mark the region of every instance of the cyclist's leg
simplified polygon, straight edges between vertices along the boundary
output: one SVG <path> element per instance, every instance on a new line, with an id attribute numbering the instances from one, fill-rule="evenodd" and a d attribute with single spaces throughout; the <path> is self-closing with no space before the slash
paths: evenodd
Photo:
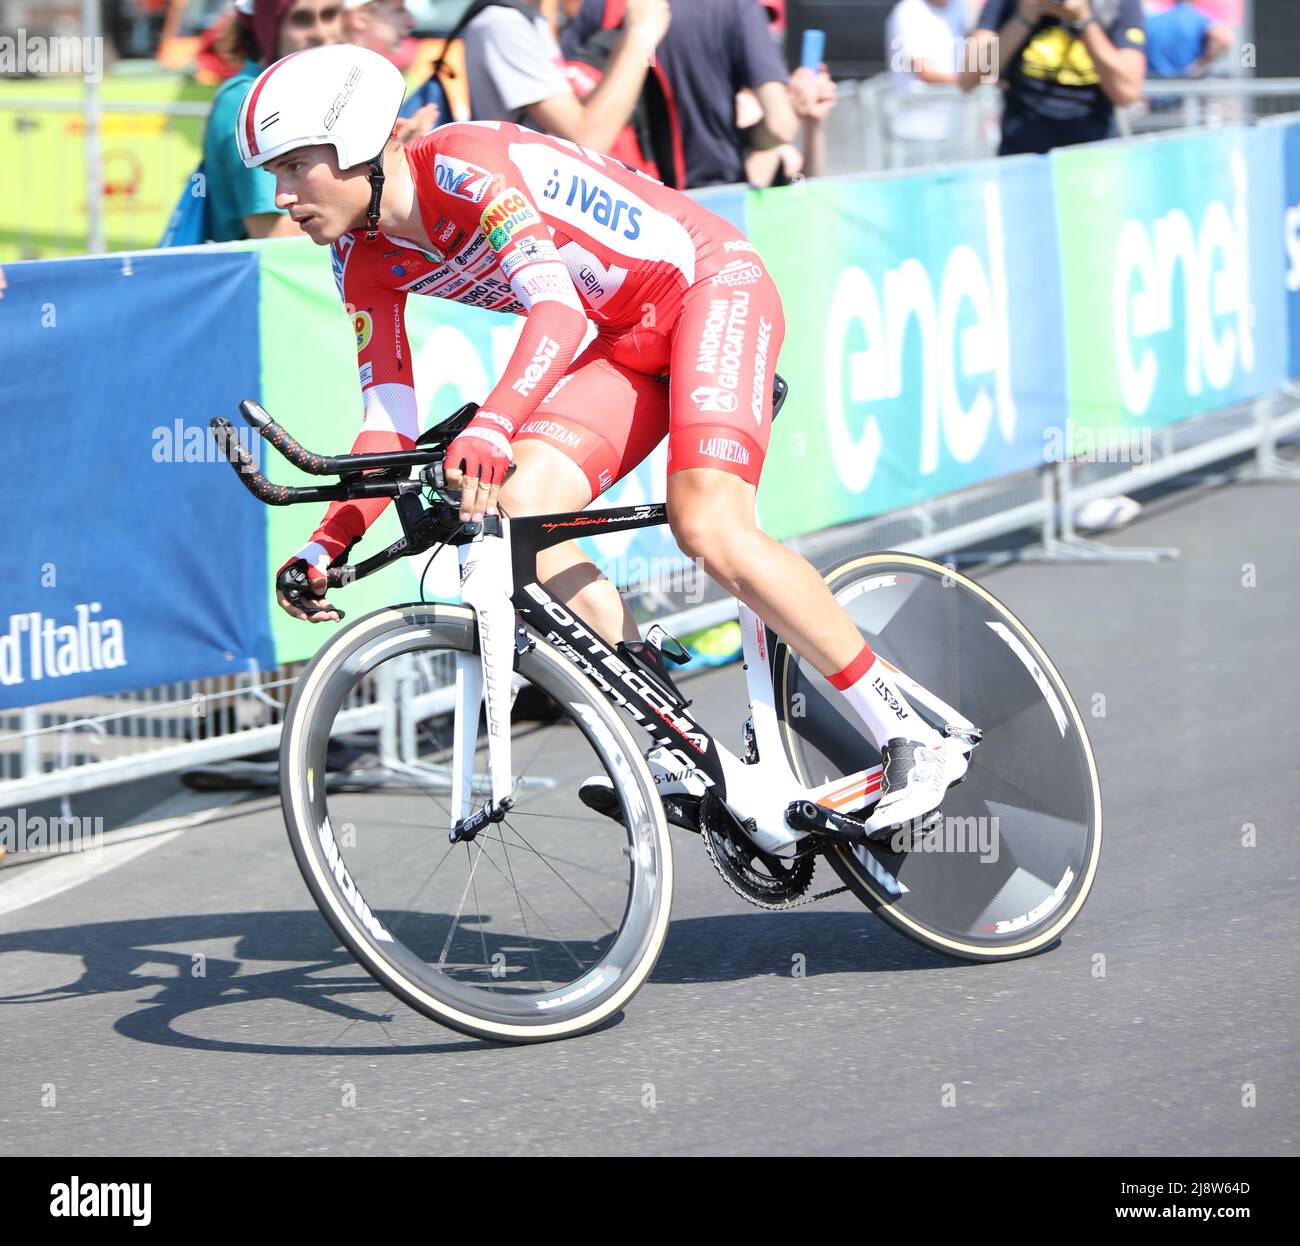
<path id="1" fill-rule="evenodd" d="M 764 534 L 756 524 L 755 498 L 771 430 L 773 380 L 785 328 L 779 293 L 766 273 L 742 286 L 730 287 L 701 283 L 687 293 L 673 343 L 668 473 L 668 511 L 674 536 L 685 555 L 700 559 L 708 573 L 733 595 L 745 602 L 824 675 L 842 669 L 861 650 L 861 636 L 814 568 L 793 551 Z"/>
<path id="2" fill-rule="evenodd" d="M 847 696 L 881 746 L 892 736 L 917 737 L 929 744 L 936 735 L 928 728 L 921 730 L 874 654 L 815 568 L 795 552 L 761 531 L 756 524 L 755 494 L 771 431 L 773 379 L 785 325 L 779 295 L 765 272 L 742 285 L 719 288 L 702 282 L 687 293 L 673 343 L 669 449 L 668 513 L 674 536 L 685 555 L 700 560 L 711 577 L 762 617 L 788 643 Z M 814 474 L 804 482 L 811 493 L 822 486 Z"/>
<path id="3" fill-rule="evenodd" d="M 667 424 L 667 388 L 650 378 L 609 362 L 599 341 L 582 354 L 512 441 L 519 468 L 502 490 L 501 502 L 510 515 L 529 515 L 581 510 L 594 498 L 635 467 L 663 437 Z M 549 592 L 567 605 L 609 643 L 640 638 L 636 623 L 617 589 L 574 540 L 540 552 L 537 575 Z"/>
<path id="4" fill-rule="evenodd" d="M 541 550 L 537 558 L 537 578 L 546 590 L 600 634 L 612 640 L 636 638 L 635 624 L 620 595 L 574 540 Z M 527 439 L 514 443 L 516 472 L 501 490 L 500 501 L 506 514 L 515 517 L 582 510 L 591 501 L 591 489 L 583 470 L 557 448 L 539 439 Z"/>

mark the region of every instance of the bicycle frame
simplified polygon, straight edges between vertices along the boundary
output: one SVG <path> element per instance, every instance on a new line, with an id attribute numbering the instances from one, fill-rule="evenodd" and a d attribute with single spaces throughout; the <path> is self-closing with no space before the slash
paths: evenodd
<path id="1" fill-rule="evenodd" d="M 654 679 L 627 662 L 539 583 L 535 572 L 537 552 L 575 537 L 577 529 L 596 528 L 605 533 L 665 524 L 667 505 L 660 503 L 590 512 L 501 519 L 501 537 L 482 534 L 460 547 L 462 599 L 479 617 L 480 656 L 458 655 L 452 803 L 452 825 L 469 818 L 480 695 L 485 694 L 493 805 L 500 806 L 511 797 L 509 690 L 513 652 L 505 637 L 525 643 L 515 632 L 515 616 L 586 674 L 610 702 L 628 712 L 650 739 L 682 765 L 682 774 L 695 776 L 746 825 L 746 831 L 761 849 L 776 856 L 791 856 L 807 832 L 788 827 L 783 813 L 792 802 L 806 799 L 841 813 L 856 812 L 879 798 L 881 765 L 809 789 L 800 784 L 791 769 L 779 733 L 771 671 L 778 637 L 750 607 L 738 601 L 749 703 L 759 761 L 748 764 L 724 746 Z M 950 722 L 970 726 L 959 714 L 898 671 L 908 688 Z"/>

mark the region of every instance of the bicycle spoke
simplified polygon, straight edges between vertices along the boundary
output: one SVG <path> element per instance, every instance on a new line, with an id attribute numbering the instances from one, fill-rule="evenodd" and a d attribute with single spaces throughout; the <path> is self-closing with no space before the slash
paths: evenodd
<path id="1" fill-rule="evenodd" d="M 621 876 L 621 872 L 616 874 L 600 870 L 596 867 L 551 853 L 543 854 L 530 845 L 521 841 L 520 845 L 541 859 L 553 861 L 569 866 L 574 869 L 597 875 L 608 880 L 615 880 Z M 491 842 L 506 843 L 501 837 L 491 835 L 486 832 L 480 832 L 477 838 L 490 840 Z"/>
<path id="2" fill-rule="evenodd" d="M 404 924 L 411 912 L 416 901 L 441 867 L 454 850 L 455 844 L 449 844 L 443 855 L 416 890 L 400 908 L 400 918 L 394 925 L 392 933 L 396 933 Z"/>
<path id="3" fill-rule="evenodd" d="M 515 880 L 514 871 L 511 865 L 508 848 L 503 837 L 501 842 L 508 872 L 515 894 L 517 907 L 519 911 L 521 923 L 524 928 L 525 937 L 529 940 L 535 975 L 534 980 L 541 987 L 542 981 L 536 955 L 536 949 L 532 942 L 531 934 L 528 928 L 527 919 L 523 911 L 522 899 Z"/>
<path id="4" fill-rule="evenodd" d="M 585 972 L 586 968 L 569 947 L 567 942 L 555 930 L 526 895 L 520 891 L 516 893 L 521 901 L 525 903 L 556 941 L 569 955 L 579 969 Z M 505 878 L 505 874 L 486 852 L 485 859 Z"/>
<path id="5" fill-rule="evenodd" d="M 475 860 L 475 867 L 471 869 L 470 880 L 473 888 L 475 908 L 479 918 L 478 929 L 480 936 L 483 958 L 482 964 L 486 970 L 489 962 L 483 923 L 483 912 L 481 902 L 479 901 L 476 875 L 477 859 Z M 492 863 L 485 847 L 479 845 L 479 859 L 485 857 Z M 467 843 L 467 852 L 470 847 Z"/>
<path id="6" fill-rule="evenodd" d="M 465 898 L 468 894 L 476 871 L 479 857 L 475 857 L 472 864 L 455 913 L 441 954 L 437 963 L 441 969 L 445 964 L 448 951 L 463 910 Z M 466 847 L 468 852 L 471 846 L 467 843 Z M 478 856 L 482 855 L 482 848 Z"/>
<path id="7" fill-rule="evenodd" d="M 509 826 L 519 838 L 524 847 L 535 853 L 539 858 L 555 875 L 588 909 L 595 916 L 600 920 L 607 923 L 609 921 L 593 907 L 586 900 L 551 864 L 547 858 L 524 839 L 522 835 L 509 819 L 505 819 L 505 824 Z"/>

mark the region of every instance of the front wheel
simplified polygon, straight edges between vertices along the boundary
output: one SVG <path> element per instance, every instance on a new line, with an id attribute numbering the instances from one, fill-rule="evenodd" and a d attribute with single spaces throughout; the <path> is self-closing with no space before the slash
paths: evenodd
<path id="1" fill-rule="evenodd" d="M 516 662 L 518 680 L 555 700 L 560 721 L 540 727 L 511 722 L 515 801 L 504 820 L 485 826 L 473 840 L 451 844 L 449 692 L 458 655 L 477 655 L 476 615 L 464 606 L 422 603 L 378 611 L 339 631 L 319 652 L 299 681 L 287 713 L 281 751 L 282 806 L 295 857 L 316 903 L 341 941 L 377 981 L 420 1013 L 463 1032 L 494 1041 L 529 1042 L 573 1036 L 603 1023 L 627 1002 L 650 974 L 666 935 L 674 879 L 668 830 L 652 778 L 629 730 L 609 704 L 555 649 L 540 640 Z M 621 822 L 590 812 L 577 800 L 578 783 L 591 774 L 607 774 L 622 806 Z M 486 741 L 479 738 L 472 808 L 485 804 L 489 786 Z"/>
<path id="2" fill-rule="evenodd" d="M 838 846 L 826 856 L 845 884 L 882 919 L 915 942 L 956 958 L 989 962 L 1029 955 L 1052 944 L 1078 915 L 1094 882 L 1101 846 L 1101 799 L 1096 767 L 1082 719 L 1061 676 L 1029 630 L 986 589 L 948 567 L 906 553 L 880 553 L 850 559 L 825 574 L 827 584 L 874 650 L 983 731 L 964 780 L 946 793 L 940 825 L 900 854 L 887 845 Z M 772 668 L 782 741 L 798 782 L 813 787 L 880 762 L 863 725 L 840 693 L 785 644 L 776 646 Z M 912 699 L 912 708 L 942 732 L 938 714 Z"/>

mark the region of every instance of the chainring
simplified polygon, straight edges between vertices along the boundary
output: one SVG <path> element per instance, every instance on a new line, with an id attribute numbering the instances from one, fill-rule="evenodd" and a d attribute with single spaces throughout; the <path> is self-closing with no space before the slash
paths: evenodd
<path id="1" fill-rule="evenodd" d="M 714 800 L 707 800 L 701 811 L 701 837 L 707 854 L 721 876 L 736 893 L 755 906 L 772 910 L 789 908 L 821 897 L 803 898 L 811 883 L 815 867 L 815 851 L 788 860 L 763 852 L 753 844 L 735 824 L 733 815 Z"/>

